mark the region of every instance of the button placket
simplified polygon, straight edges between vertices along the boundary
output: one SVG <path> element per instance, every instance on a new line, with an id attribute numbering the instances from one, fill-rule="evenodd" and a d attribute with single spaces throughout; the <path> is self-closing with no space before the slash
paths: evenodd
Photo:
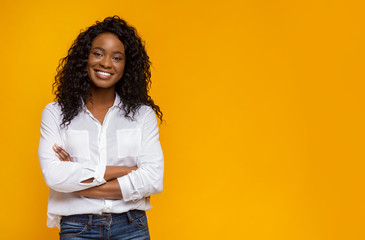
<path id="1" fill-rule="evenodd" d="M 112 201 L 110 200 L 105 199 L 104 202 L 104 212 L 110 212 L 112 207 Z"/>
<path id="2" fill-rule="evenodd" d="M 104 121 L 102 125 L 100 125 L 99 137 L 98 142 L 99 146 L 99 156 L 101 163 L 107 165 L 107 158 L 106 145 L 107 141 L 106 136 L 106 130 L 108 126 L 110 116 L 112 113 L 112 111 L 113 107 L 109 109 L 104 118 Z M 103 212 L 111 212 L 112 208 L 112 201 L 110 200 L 104 199 L 104 203 Z"/>

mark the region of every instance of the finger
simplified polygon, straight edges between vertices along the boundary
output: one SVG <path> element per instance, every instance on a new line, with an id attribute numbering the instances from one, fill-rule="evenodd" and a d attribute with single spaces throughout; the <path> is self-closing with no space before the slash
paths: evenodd
<path id="1" fill-rule="evenodd" d="M 63 153 L 62 155 L 62 148 L 56 144 L 54 144 L 52 148 L 55 152 L 55 154 L 59 159 L 61 161 L 71 161 L 71 159 L 68 155 L 67 153 L 66 157 Z"/>
<path id="2" fill-rule="evenodd" d="M 57 148 L 57 153 L 60 157 L 61 155 L 62 160 L 66 161 L 67 159 L 67 154 L 65 154 L 65 153 L 61 148 Z"/>
<path id="3" fill-rule="evenodd" d="M 59 159 L 59 160 L 63 161 L 67 161 L 67 157 L 65 157 L 65 156 L 61 154 L 61 150 L 60 145 L 59 147 L 56 143 L 53 147 L 54 152 L 55 150 L 55 154 Z"/>
<path id="4" fill-rule="evenodd" d="M 60 147 L 57 149 L 59 150 L 58 153 L 64 160 L 65 161 L 71 161 L 70 155 L 68 154 L 64 148 Z"/>
<path id="5" fill-rule="evenodd" d="M 59 160 L 64 161 L 66 161 L 57 153 L 55 153 L 56 157 L 60 158 L 59 159 Z"/>
<path id="6" fill-rule="evenodd" d="M 62 147 L 56 144 L 54 144 L 53 147 L 52 147 L 55 152 L 58 153 L 62 150 Z"/>
<path id="7" fill-rule="evenodd" d="M 56 156 L 60 159 L 58 160 L 65 161 L 72 161 L 70 156 L 62 146 L 58 146 L 57 144 L 54 144 L 52 148 L 55 152 Z"/>
<path id="8" fill-rule="evenodd" d="M 57 154 L 58 150 L 58 145 L 54 144 L 52 147 L 52 148 Z"/>

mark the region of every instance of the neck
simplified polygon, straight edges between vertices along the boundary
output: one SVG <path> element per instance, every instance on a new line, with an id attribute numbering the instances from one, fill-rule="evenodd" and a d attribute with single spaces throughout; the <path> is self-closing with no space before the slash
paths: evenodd
<path id="1" fill-rule="evenodd" d="M 91 87 L 91 98 L 86 101 L 86 105 L 88 109 L 101 108 L 107 107 L 107 108 L 111 107 L 114 103 L 115 99 L 115 88 L 106 88 L 108 89 L 103 88 L 99 88 Z"/>

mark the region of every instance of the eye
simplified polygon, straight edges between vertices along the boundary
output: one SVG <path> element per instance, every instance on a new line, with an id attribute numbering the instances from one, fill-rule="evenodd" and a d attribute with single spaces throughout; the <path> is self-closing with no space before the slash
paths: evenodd
<path id="1" fill-rule="evenodd" d="M 119 61 L 123 59 L 120 57 L 113 57 L 114 60 Z"/>
<path id="2" fill-rule="evenodd" d="M 101 57 L 102 55 L 102 54 L 97 52 L 93 52 L 93 56 L 94 55 L 98 57 Z"/>

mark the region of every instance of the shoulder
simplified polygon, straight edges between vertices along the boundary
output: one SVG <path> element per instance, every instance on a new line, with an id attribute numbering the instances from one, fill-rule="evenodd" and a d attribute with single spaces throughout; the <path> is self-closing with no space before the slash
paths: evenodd
<path id="1" fill-rule="evenodd" d="M 134 114 L 132 113 L 131 112 L 129 116 L 133 118 L 133 120 L 139 121 L 139 122 L 144 120 L 148 115 L 154 114 L 154 111 L 150 106 L 146 105 L 141 105 L 136 111 Z M 120 115 L 124 117 L 125 113 L 126 113 L 123 107 L 119 107 L 118 110 Z"/>
<path id="2" fill-rule="evenodd" d="M 154 111 L 150 106 L 146 105 L 142 105 L 139 110 L 139 112 L 140 112 L 142 116 L 144 116 L 148 114 L 154 113 Z"/>
<path id="3" fill-rule="evenodd" d="M 61 108 L 58 102 L 50 102 L 52 103 L 48 103 L 45 107 L 44 109 L 47 109 L 51 111 L 61 111 Z"/>
<path id="4" fill-rule="evenodd" d="M 149 106 L 147 105 L 141 105 L 132 117 L 132 113 L 130 116 L 134 119 L 130 119 L 129 121 L 138 123 L 139 124 L 144 124 L 145 122 L 152 121 L 157 118 L 156 117 L 154 110 Z M 122 109 L 123 114 L 125 113 Z"/>
<path id="5" fill-rule="evenodd" d="M 155 112 L 154 111 L 151 107 L 146 105 L 142 105 L 140 109 L 140 120 L 142 123 L 142 125 L 148 128 L 154 129 L 154 128 L 158 129 L 158 124 Z"/>
<path id="6" fill-rule="evenodd" d="M 61 110 L 61 106 L 57 103 L 59 102 L 50 102 L 52 103 L 48 103 L 43 110 L 42 114 L 42 118 L 49 117 L 50 117 L 54 118 L 58 120 L 61 116 L 62 112 Z"/>
<path id="7" fill-rule="evenodd" d="M 150 106 L 146 105 L 142 105 L 139 109 L 137 114 L 135 115 L 138 115 L 139 120 L 143 121 L 143 122 L 152 118 L 156 118 L 155 112 L 154 111 Z"/>

